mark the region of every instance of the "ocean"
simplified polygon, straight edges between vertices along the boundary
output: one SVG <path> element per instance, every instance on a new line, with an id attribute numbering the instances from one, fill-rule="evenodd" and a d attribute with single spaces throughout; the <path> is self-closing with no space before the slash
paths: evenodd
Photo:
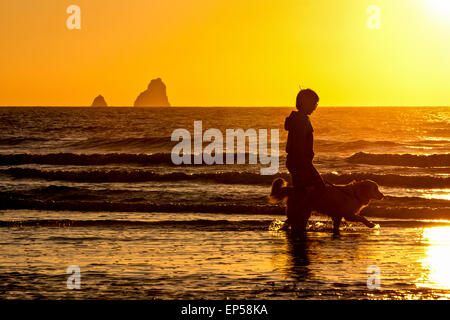
<path id="1" fill-rule="evenodd" d="M 386 197 L 380 201 L 374 201 L 361 212 L 379 225 L 378 229 L 368 229 L 360 224 L 344 223 L 340 237 L 332 237 L 331 219 L 315 214 L 309 223 L 307 241 L 301 242 L 291 238 L 278 227 L 285 220 L 283 204 L 270 204 L 267 198 L 273 178 L 281 176 L 288 179 L 284 151 L 287 135 L 282 125 L 293 108 L 16 108 L 2 107 L 0 114 L 0 298 L 5 299 L 443 299 L 450 298 L 449 258 L 450 246 L 450 108 L 342 108 L 320 107 L 311 117 L 315 139 L 315 165 L 326 181 L 338 184 L 365 179 L 375 180 Z M 280 172 L 273 176 L 260 174 L 261 164 L 205 165 L 173 165 L 170 153 L 176 142 L 171 141 L 171 132 L 181 127 L 193 132 L 194 122 L 202 120 L 203 129 L 216 128 L 225 133 L 227 129 L 279 129 Z M 68 289 L 69 266 L 76 266 L 80 271 L 80 288 Z M 368 280 L 373 274 L 367 269 L 379 271 L 379 288 L 368 287 Z"/>

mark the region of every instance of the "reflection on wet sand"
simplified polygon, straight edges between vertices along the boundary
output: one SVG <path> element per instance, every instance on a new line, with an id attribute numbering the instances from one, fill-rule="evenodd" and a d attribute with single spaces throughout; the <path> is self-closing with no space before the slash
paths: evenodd
<path id="1" fill-rule="evenodd" d="M 304 280 L 308 275 L 309 271 L 310 271 L 308 267 L 309 263 L 308 250 L 308 242 L 291 237 L 287 237 L 287 253 L 288 261 L 287 265 L 290 270 L 292 276 L 295 280 L 300 281 Z"/>
<path id="2" fill-rule="evenodd" d="M 305 241 L 294 239 L 284 232 L 275 232 L 271 233 L 279 240 L 274 242 L 272 262 L 274 269 L 280 271 L 284 275 L 284 279 L 295 283 L 294 287 L 301 290 L 295 293 L 300 297 L 308 297 L 311 290 L 323 296 L 335 295 L 340 296 L 344 287 L 345 294 L 342 298 L 360 297 L 364 296 L 370 299 L 450 299 L 450 226 L 440 227 L 408 228 L 398 229 L 387 228 L 371 231 L 356 229 L 351 231 L 351 225 L 348 231 L 337 237 L 325 232 L 310 231 Z M 381 286 L 379 290 L 370 290 L 367 286 L 368 273 L 367 268 L 373 265 L 379 267 L 381 271 Z"/>
<path id="3" fill-rule="evenodd" d="M 109 226 L 82 228 L 76 227 L 0 228 L 0 237 L 11 244 L 0 246 L 0 255 L 6 258 L 1 262 L 0 293 L 9 298 L 57 298 L 64 297 L 79 298 L 178 299 L 195 298 L 218 299 L 377 299 L 450 299 L 450 283 L 448 254 L 450 250 L 450 221 L 377 220 L 381 227 L 377 230 L 351 225 L 346 226 L 339 237 L 332 237 L 332 226 L 325 221 L 316 222 L 304 241 L 290 238 L 284 231 L 275 231 L 262 227 L 251 230 L 230 231 L 229 222 L 226 229 L 206 228 L 204 221 L 200 227 L 187 229 L 162 226 L 153 228 L 137 226 L 126 228 Z M 65 271 L 75 260 L 82 270 L 83 291 L 67 293 Z M 368 266 L 380 267 L 380 290 L 367 288 Z M 238 220 L 254 218 L 242 217 Z"/>
<path id="4" fill-rule="evenodd" d="M 428 244 L 425 253 L 425 257 L 420 260 L 423 266 L 424 272 L 417 282 L 417 286 L 420 287 L 450 290 L 450 227 L 436 227 L 434 228 L 425 229 L 423 233 L 423 241 Z"/>

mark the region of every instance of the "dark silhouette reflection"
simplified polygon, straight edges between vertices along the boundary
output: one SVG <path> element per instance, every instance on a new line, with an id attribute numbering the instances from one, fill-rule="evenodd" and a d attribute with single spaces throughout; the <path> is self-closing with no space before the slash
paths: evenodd
<path id="1" fill-rule="evenodd" d="M 341 237 L 340 233 L 338 233 L 334 232 L 332 236 L 332 239 L 335 240 L 340 240 L 341 238 Z"/>
<path id="2" fill-rule="evenodd" d="M 310 263 L 308 256 L 309 242 L 305 238 L 301 238 L 293 236 L 288 233 L 287 236 L 287 250 L 288 264 L 290 267 L 290 272 L 293 278 L 294 278 L 298 281 L 303 281 L 308 275 L 310 270 L 309 270 L 308 266 Z"/>

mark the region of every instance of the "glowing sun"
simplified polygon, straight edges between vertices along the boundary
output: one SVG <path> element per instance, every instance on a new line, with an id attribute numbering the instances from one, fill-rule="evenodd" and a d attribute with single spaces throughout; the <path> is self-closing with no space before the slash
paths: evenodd
<path id="1" fill-rule="evenodd" d="M 436 15 L 442 18 L 446 18 L 450 20 L 450 0 L 425 0 L 426 2 L 431 8 L 435 13 Z"/>

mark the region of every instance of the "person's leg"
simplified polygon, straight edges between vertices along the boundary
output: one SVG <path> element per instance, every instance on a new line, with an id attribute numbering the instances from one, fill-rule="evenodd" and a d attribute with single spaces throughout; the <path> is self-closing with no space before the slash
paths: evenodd
<path id="1" fill-rule="evenodd" d="M 290 197 L 287 202 L 286 212 L 288 220 L 286 221 L 291 227 L 292 233 L 297 236 L 304 236 L 309 218 L 311 213 L 310 209 L 306 205 L 306 198 Z"/>
<path id="2" fill-rule="evenodd" d="M 286 223 L 290 224 L 293 235 L 300 237 L 304 237 L 307 225 L 311 212 L 309 208 L 304 178 L 304 174 L 298 171 L 291 170 L 292 181 L 295 191 L 293 195 L 288 198 L 287 206 L 286 210 L 287 216 L 287 221 Z"/>
<path id="3" fill-rule="evenodd" d="M 295 220 L 291 224 L 293 232 L 303 237 L 305 233 L 308 221 L 310 217 L 315 204 L 321 197 L 325 189 L 325 184 L 320 175 L 312 164 L 310 167 L 301 169 L 293 174 L 291 172 L 294 188 L 300 189 L 304 191 L 300 199 L 297 199 L 298 206 L 295 213 L 290 213 L 295 216 Z"/>
<path id="4" fill-rule="evenodd" d="M 333 222 L 333 232 L 335 235 L 339 235 L 340 233 L 340 226 L 342 218 L 342 217 L 338 216 L 340 217 L 334 217 L 332 218 Z"/>
<path id="5" fill-rule="evenodd" d="M 290 226 L 292 230 L 297 230 L 301 229 L 300 217 L 303 204 L 303 200 L 306 195 L 306 191 L 304 187 L 303 177 L 299 170 L 291 167 L 287 167 L 291 176 L 291 183 L 293 187 L 293 193 L 288 197 L 286 205 L 286 213 L 287 219 L 282 229 L 286 229 Z"/>
<path id="6" fill-rule="evenodd" d="M 286 224 L 291 224 L 289 225 L 295 224 L 298 219 L 299 215 L 301 211 L 304 207 L 306 203 L 306 190 L 303 188 L 297 188 L 293 187 L 291 195 L 287 198 L 286 209 L 286 213 L 287 219 Z"/>
<path id="7" fill-rule="evenodd" d="M 298 217 L 295 226 L 291 229 L 293 230 L 293 234 L 299 237 L 304 238 L 306 237 L 306 231 L 308 222 L 311 215 L 311 210 L 306 206 L 304 206 L 304 207 L 300 209 L 300 211 L 297 216 Z"/>

